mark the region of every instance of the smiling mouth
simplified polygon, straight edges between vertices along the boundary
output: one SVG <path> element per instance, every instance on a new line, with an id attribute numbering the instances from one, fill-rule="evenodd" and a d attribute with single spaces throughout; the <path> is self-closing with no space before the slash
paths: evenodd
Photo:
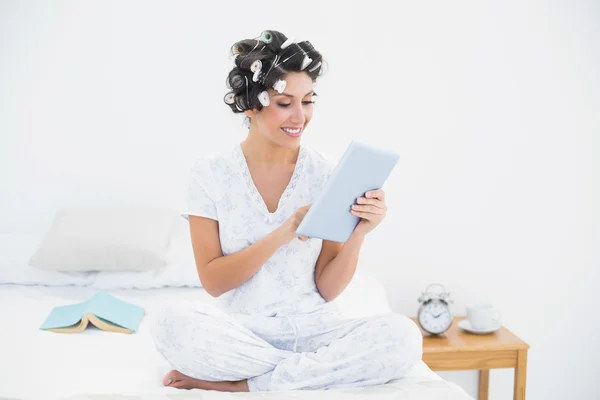
<path id="1" fill-rule="evenodd" d="M 290 136 L 295 137 L 299 136 L 303 132 L 303 128 L 281 128 L 286 134 Z"/>

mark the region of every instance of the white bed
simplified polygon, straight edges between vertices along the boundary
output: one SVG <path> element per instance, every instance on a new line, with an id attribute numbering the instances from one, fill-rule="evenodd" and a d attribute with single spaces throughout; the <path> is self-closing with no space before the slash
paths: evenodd
<path id="1" fill-rule="evenodd" d="M 167 288 L 143 290 L 109 290 L 112 294 L 142 306 L 147 311 L 137 333 L 130 335 L 104 332 L 93 328 L 74 335 L 40 331 L 39 326 L 54 306 L 69 304 L 87 299 L 99 289 L 91 287 L 55 287 L 12 285 L 0 285 L 0 319 L 2 326 L 0 337 L 0 398 L 39 399 L 109 399 L 127 395 L 126 399 L 179 399 L 264 398 L 317 399 L 361 396 L 428 400 L 439 399 L 454 400 L 471 399 L 458 385 L 443 380 L 423 363 L 416 366 L 406 378 L 381 386 L 357 389 L 313 392 L 301 391 L 283 393 L 222 393 L 197 390 L 188 391 L 162 387 L 161 377 L 172 368 L 156 350 L 148 330 L 148 324 L 158 306 L 168 302 L 191 301 L 211 301 L 210 296 L 201 288 Z M 340 310 L 349 316 L 361 316 L 389 310 L 382 286 L 372 278 L 358 274 L 339 300 Z"/>
<path id="2" fill-rule="evenodd" d="M 189 233 L 182 231 L 172 237 L 167 256 L 168 268 L 141 272 L 101 272 L 67 273 L 41 270 L 28 266 L 29 258 L 41 241 L 40 235 L 32 234 L 0 234 L 0 399 L 87 399 L 91 400 L 118 399 L 171 399 L 272 398 L 333 399 L 360 396 L 431 400 L 437 399 L 456 400 L 471 399 L 458 385 L 445 381 L 422 363 L 411 370 L 409 376 L 395 382 L 375 387 L 332 391 L 300 391 L 281 393 L 251 393 L 235 394 L 196 390 L 188 391 L 162 387 L 162 376 L 172 369 L 157 351 L 149 332 L 150 323 L 157 309 L 165 304 L 185 301 L 210 302 L 214 299 L 201 288 L 195 269 Z M 130 335 L 104 332 L 91 327 L 79 334 L 61 334 L 38 330 L 53 307 L 81 302 L 89 298 L 100 290 L 104 290 L 122 299 L 143 307 L 146 313 L 136 333 Z M 336 301 L 341 312 L 348 317 L 359 317 L 391 312 L 383 285 L 359 269 L 350 284 Z"/>

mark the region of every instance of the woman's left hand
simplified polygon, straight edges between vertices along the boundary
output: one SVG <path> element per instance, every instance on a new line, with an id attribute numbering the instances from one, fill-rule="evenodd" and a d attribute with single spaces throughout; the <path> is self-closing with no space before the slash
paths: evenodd
<path id="1" fill-rule="evenodd" d="M 385 194 L 382 189 L 368 191 L 364 197 L 357 198 L 357 204 L 353 205 L 351 211 L 352 214 L 361 218 L 355 230 L 359 234 L 365 235 L 374 229 L 378 225 L 379 225 L 385 216 L 387 211 L 387 207 L 385 203 Z"/>

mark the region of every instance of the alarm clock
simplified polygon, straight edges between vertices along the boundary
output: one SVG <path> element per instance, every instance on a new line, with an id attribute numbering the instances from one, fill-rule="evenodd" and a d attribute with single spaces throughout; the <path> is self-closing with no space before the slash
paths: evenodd
<path id="1" fill-rule="evenodd" d="M 451 327 L 454 318 L 450 309 L 450 304 L 454 302 L 450 298 L 449 293 L 445 291 L 445 287 L 440 284 L 430 284 L 417 300 L 421 304 L 418 311 L 417 320 L 423 330 L 430 334 L 437 335 L 442 334 Z M 438 291 L 431 291 L 435 287 L 442 289 Z"/>

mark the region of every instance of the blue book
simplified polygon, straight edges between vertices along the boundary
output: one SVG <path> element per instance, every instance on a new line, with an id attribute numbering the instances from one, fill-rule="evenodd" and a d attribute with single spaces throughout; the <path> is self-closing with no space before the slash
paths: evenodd
<path id="1" fill-rule="evenodd" d="M 86 329 L 89 322 L 99 329 L 106 331 L 124 333 L 129 334 L 136 331 L 144 314 L 144 309 L 135 305 L 119 299 L 105 292 L 99 292 L 91 298 L 84 302 L 71 305 L 55 307 L 39 329 L 60 333 L 79 333 Z"/>

